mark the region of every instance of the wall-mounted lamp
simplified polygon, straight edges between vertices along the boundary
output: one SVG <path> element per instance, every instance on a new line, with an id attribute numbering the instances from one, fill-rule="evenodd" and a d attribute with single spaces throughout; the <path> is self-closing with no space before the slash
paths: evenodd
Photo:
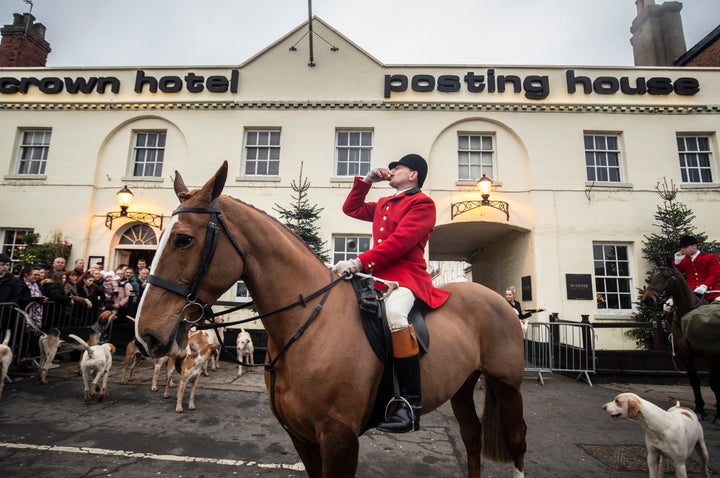
<path id="1" fill-rule="evenodd" d="M 467 211 L 484 206 L 488 206 L 499 210 L 505 213 L 508 221 L 509 221 L 509 204 L 504 201 L 493 201 L 489 200 L 490 192 L 493 182 L 493 181 L 484 174 L 477 183 L 479 189 L 480 189 L 482 200 L 473 200 L 460 202 L 451 204 L 451 220 L 457 216 Z"/>
<path id="2" fill-rule="evenodd" d="M 105 226 L 112 230 L 112 224 L 114 219 L 122 217 L 125 217 L 162 229 L 164 216 L 151 213 L 128 211 L 134 197 L 134 193 L 125 185 L 117 194 L 120 211 L 112 212 L 107 212 L 106 217 Z"/>

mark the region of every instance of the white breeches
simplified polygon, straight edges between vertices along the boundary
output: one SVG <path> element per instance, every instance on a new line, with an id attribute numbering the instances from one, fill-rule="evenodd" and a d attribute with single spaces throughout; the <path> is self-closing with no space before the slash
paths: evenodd
<path id="1" fill-rule="evenodd" d="M 393 291 L 385 299 L 386 312 L 389 328 L 391 332 L 403 329 L 408 327 L 408 315 L 415 301 L 415 297 L 410 289 L 404 287 L 400 287 Z"/>

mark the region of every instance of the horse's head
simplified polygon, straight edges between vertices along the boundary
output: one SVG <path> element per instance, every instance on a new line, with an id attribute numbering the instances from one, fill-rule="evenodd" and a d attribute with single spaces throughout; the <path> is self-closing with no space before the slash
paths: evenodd
<path id="1" fill-rule="evenodd" d="M 153 356 L 171 354 L 185 347 L 188 326 L 208 315 L 209 307 L 221 294 L 232 286 L 242 272 L 244 264 L 242 251 L 227 230 L 220 212 L 220 196 L 226 180 L 228 167 L 226 161 L 200 190 L 189 191 L 177 170 L 174 185 L 175 192 L 181 203 L 163 233 L 151 269 L 151 274 L 137 311 L 136 336 Z"/>
<path id="2" fill-rule="evenodd" d="M 643 303 L 647 306 L 651 307 L 656 305 L 675 293 L 678 287 L 678 278 L 677 280 L 678 271 L 672 267 L 667 267 L 663 266 L 658 268 L 653 271 L 648 285 L 642 296 Z"/>

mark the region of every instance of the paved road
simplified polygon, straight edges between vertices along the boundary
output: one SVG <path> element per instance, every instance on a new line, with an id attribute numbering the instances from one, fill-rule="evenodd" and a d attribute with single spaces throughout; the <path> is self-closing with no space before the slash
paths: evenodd
<path id="1" fill-rule="evenodd" d="M 0 404 L 0 476 L 12 478 L 63 477 L 253 477 L 301 477 L 306 475 L 290 441 L 269 411 L 261 372 L 255 371 L 237 379 L 230 363 L 201 381 L 196 399 L 198 410 L 177 414 L 174 410 L 175 398 L 163 399 L 162 392 L 149 391 L 150 363 L 143 363 L 130 385 L 118 385 L 122 357 L 116 357 L 106 401 L 85 403 L 82 399 L 82 382 L 73 363 L 65 362 L 49 373 L 49 385 L 41 386 L 36 376 L 11 374 L 15 382 L 6 385 Z M 593 377 L 594 387 L 558 374 L 546 376 L 542 386 L 532 374 L 527 376 L 523 387 L 528 435 L 526 477 L 644 477 L 643 435 L 638 426 L 630 422 L 613 422 L 600 407 L 620 391 L 633 391 L 666 408 L 677 399 L 690 406 L 691 393 L 683 378 L 622 382 L 616 377 Z M 387 435 L 371 430 L 361 438 L 358 477 L 460 477 L 465 476 L 465 452 L 448 404 L 421 419 L 421 432 L 402 435 Z M 720 428 L 703 423 L 711 456 L 711 470 L 720 473 Z M 483 477 L 512 476 L 511 466 L 484 462 Z M 482 404 L 482 391 L 477 391 L 476 402 Z M 706 394 L 707 402 L 714 407 L 715 399 Z"/>

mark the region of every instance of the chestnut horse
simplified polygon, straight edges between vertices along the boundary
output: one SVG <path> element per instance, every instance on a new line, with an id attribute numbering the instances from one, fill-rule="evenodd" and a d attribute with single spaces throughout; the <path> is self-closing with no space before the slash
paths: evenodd
<path id="1" fill-rule="evenodd" d="M 713 421 L 714 425 L 720 425 L 720 357 L 713 353 L 707 353 L 692 344 L 683 332 L 682 319 L 686 314 L 700 306 L 709 304 L 704 298 L 696 296 L 680 271 L 673 267 L 659 267 L 652 273 L 649 284 L 642 297 L 645 304 L 649 306 L 662 304 L 671 295 L 673 302 L 673 309 L 670 315 L 671 319 L 670 326 L 673 342 L 678 356 L 687 369 L 687 374 L 693 391 L 695 402 L 695 412 L 700 420 L 707 420 L 707 416 L 704 408 L 705 404 L 701 391 L 701 383 L 695 359 L 701 357 L 705 359 L 709 373 L 709 385 L 716 398 L 716 414 Z"/>
<path id="2" fill-rule="evenodd" d="M 137 310 L 136 335 L 154 356 L 176 353 L 185 347 L 186 330 L 191 323 L 202 318 L 217 298 L 241 279 L 247 286 L 268 336 L 265 378 L 272 412 L 287 431 L 310 477 L 338 478 L 355 476 L 359 446 L 358 437 L 366 429 L 384 369 L 365 337 L 354 290 L 348 280 L 340 280 L 292 231 L 265 213 L 241 201 L 221 194 L 227 177 L 227 161 L 200 190 L 189 191 L 176 171 L 175 191 L 181 203 L 163 233 L 152 266 L 152 275 Z M 515 477 L 523 477 L 526 432 L 520 388 L 524 372 L 524 348 L 519 320 L 502 296 L 476 283 L 458 283 L 445 286 L 452 294 L 446 304 L 426 316 L 432 344 L 421 362 L 422 413 L 428 413 L 450 399 L 467 453 L 468 477 L 480 477 L 481 455 L 497 462 L 513 462 Z M 482 427 L 475 408 L 473 393 L 481 374 L 485 374 L 485 394 Z"/>

